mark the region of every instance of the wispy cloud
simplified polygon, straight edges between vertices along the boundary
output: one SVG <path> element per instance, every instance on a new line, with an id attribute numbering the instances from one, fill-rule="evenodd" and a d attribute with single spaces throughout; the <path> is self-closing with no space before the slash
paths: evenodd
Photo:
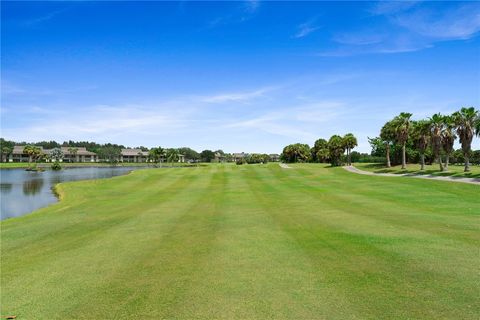
<path id="1" fill-rule="evenodd" d="M 331 50 L 321 52 L 319 56 L 347 56 L 372 53 L 383 54 L 413 52 L 433 47 L 437 42 L 455 40 L 465 40 L 476 36 L 480 31 L 480 4 L 475 2 L 469 3 L 452 3 L 445 7 L 436 6 L 432 3 L 410 2 L 380 2 L 370 9 L 373 19 L 378 19 L 379 14 L 387 20 L 388 26 L 381 24 L 376 27 L 357 31 L 337 33 L 332 40 L 342 46 Z"/>
<path id="2" fill-rule="evenodd" d="M 249 0 L 241 3 L 240 5 L 233 8 L 231 13 L 216 17 L 208 23 L 208 28 L 213 28 L 222 25 L 245 22 L 253 18 L 256 14 L 260 7 L 260 0 Z"/>
<path id="3" fill-rule="evenodd" d="M 374 32 L 363 32 L 361 33 L 353 33 L 341 34 L 334 36 L 333 40 L 338 43 L 348 45 L 370 45 L 380 43 L 384 41 L 385 37 L 382 33 Z"/>
<path id="4" fill-rule="evenodd" d="M 48 21 L 52 19 L 58 15 L 64 12 L 66 9 L 61 9 L 53 11 L 52 11 L 41 16 L 29 19 L 22 21 L 21 25 L 25 26 L 26 27 L 31 27 Z"/>
<path id="5" fill-rule="evenodd" d="M 297 26 L 297 30 L 295 34 L 291 37 L 296 38 L 303 38 L 319 29 L 320 27 L 316 25 L 316 19 L 312 19 L 308 21 Z"/>
<path id="6" fill-rule="evenodd" d="M 248 13 L 254 13 L 259 9 L 260 5 L 260 0 L 247 0 L 245 4 L 245 11 Z"/>
<path id="7" fill-rule="evenodd" d="M 14 137 L 18 140 L 31 140 L 33 136 L 36 139 L 50 139 L 54 137 L 57 139 L 91 139 L 93 136 L 100 135 L 104 138 L 125 134 L 146 134 L 160 130 L 166 130 L 177 129 L 187 126 L 185 115 L 183 111 L 179 110 L 175 112 L 170 111 L 169 113 L 157 111 L 155 106 L 115 106 L 101 105 L 82 108 L 76 111 L 70 111 L 68 115 L 61 112 L 50 112 L 41 108 L 34 110 L 30 109 L 30 115 L 34 113 L 43 114 L 48 121 L 40 120 L 31 124 L 19 131 L 18 128 L 3 128 L 2 133 L 6 136 Z"/>
<path id="8" fill-rule="evenodd" d="M 443 11 L 435 11 L 430 8 L 424 9 L 419 9 L 407 14 L 402 14 L 392 17 L 392 21 L 398 25 L 424 37 L 430 38 L 435 41 L 452 40 L 463 40 L 471 38 L 480 31 L 480 3 L 464 4 L 458 7 Z"/>
<path id="9" fill-rule="evenodd" d="M 342 102 L 334 101 L 316 101 L 318 102 L 305 105 L 299 105 L 291 107 L 285 107 L 275 111 L 259 115 L 248 119 L 236 120 L 225 124 L 224 127 L 226 128 L 249 131 L 253 129 L 262 131 L 270 134 L 305 140 L 306 141 L 315 139 L 316 134 L 319 130 L 318 125 L 328 123 L 340 118 L 344 111 L 345 106 Z"/>
<path id="10" fill-rule="evenodd" d="M 58 88 L 52 89 L 42 88 L 34 87 L 36 88 L 21 86 L 6 80 L 2 80 L 1 86 L 0 90 L 3 98 L 11 96 L 22 97 L 45 96 L 50 96 L 67 94 L 81 92 L 94 90 L 98 89 L 98 86 L 94 85 L 81 86 L 77 87 L 63 88 Z"/>
<path id="11" fill-rule="evenodd" d="M 380 1 L 376 3 L 372 5 L 372 6 L 369 10 L 372 14 L 376 15 L 380 15 L 393 14 L 406 11 L 413 7 L 419 3 L 419 1 Z"/>
<path id="12" fill-rule="evenodd" d="M 203 102 L 212 103 L 237 102 L 244 102 L 256 98 L 262 97 L 268 92 L 269 92 L 275 89 L 272 87 L 262 88 L 257 90 L 245 92 L 229 93 L 223 93 L 205 97 L 201 99 Z"/>

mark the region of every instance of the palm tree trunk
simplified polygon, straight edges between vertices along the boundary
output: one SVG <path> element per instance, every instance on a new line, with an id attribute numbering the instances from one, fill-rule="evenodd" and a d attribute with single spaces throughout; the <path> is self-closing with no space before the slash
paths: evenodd
<path id="1" fill-rule="evenodd" d="M 425 168 L 425 154 L 423 153 L 422 152 L 420 156 L 421 162 L 421 169 L 419 170 L 424 170 Z"/>
<path id="2" fill-rule="evenodd" d="M 406 169 L 406 143 L 403 143 L 402 148 L 402 169 Z"/>
<path id="3" fill-rule="evenodd" d="M 440 169 L 440 171 L 444 171 L 443 163 L 442 162 L 441 155 L 438 155 L 437 157 Z"/>
<path id="4" fill-rule="evenodd" d="M 444 171 L 448 171 L 449 170 L 448 167 L 449 163 L 449 159 L 450 155 L 447 153 L 446 155 L 444 168 L 443 169 Z"/>
<path id="5" fill-rule="evenodd" d="M 469 156 L 467 152 L 465 152 L 464 155 L 465 161 L 465 165 L 464 172 L 470 172 L 470 169 Z"/>
<path id="6" fill-rule="evenodd" d="M 350 167 L 351 165 L 351 161 L 350 148 L 347 148 L 347 152 L 348 158 L 347 163 Z"/>
<path id="7" fill-rule="evenodd" d="M 386 147 L 386 153 L 387 163 L 387 167 L 389 168 L 391 167 L 390 154 L 390 146 L 387 142 Z"/>

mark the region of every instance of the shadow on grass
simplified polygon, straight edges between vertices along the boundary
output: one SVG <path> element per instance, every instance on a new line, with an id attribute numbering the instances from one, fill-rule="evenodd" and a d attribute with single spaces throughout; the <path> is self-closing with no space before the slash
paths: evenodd
<path id="1" fill-rule="evenodd" d="M 476 173 L 468 172 L 469 173 L 454 171 L 443 171 L 443 172 L 438 169 L 415 170 L 407 169 L 403 170 L 396 168 L 387 168 L 381 164 L 369 164 L 362 167 L 372 169 L 374 173 L 380 173 L 403 174 L 428 175 L 449 177 L 463 178 L 461 177 L 468 178 L 480 178 L 480 173 Z"/>

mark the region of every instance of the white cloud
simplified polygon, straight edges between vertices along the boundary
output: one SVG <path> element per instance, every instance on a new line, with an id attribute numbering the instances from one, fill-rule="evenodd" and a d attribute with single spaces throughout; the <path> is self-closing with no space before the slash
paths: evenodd
<path id="1" fill-rule="evenodd" d="M 67 9 L 61 9 L 53 11 L 52 11 L 42 16 L 41 16 L 27 20 L 22 21 L 21 25 L 28 27 L 34 26 L 45 22 L 50 20 L 60 14 L 64 12 Z"/>
<path id="2" fill-rule="evenodd" d="M 201 99 L 203 102 L 212 103 L 239 102 L 243 102 L 257 98 L 262 97 L 268 92 L 274 89 L 268 86 L 267 88 L 263 88 L 256 90 L 247 92 L 227 93 L 218 94 L 210 96 L 204 97 Z"/>
<path id="3" fill-rule="evenodd" d="M 434 39 L 439 41 L 446 40 L 463 40 L 471 38 L 480 31 L 480 4 L 476 3 L 466 4 L 461 6 L 440 12 L 426 9 L 420 9 L 407 14 L 403 14 L 393 17 L 394 23 L 411 31 L 419 35 Z"/>
<path id="4" fill-rule="evenodd" d="M 234 120 L 224 125 L 225 128 L 234 128 L 242 131 L 250 131 L 253 129 L 265 132 L 270 134 L 282 136 L 295 139 L 301 139 L 304 141 L 310 141 L 319 137 L 317 135 L 320 125 L 330 126 L 333 122 L 337 121 L 344 112 L 345 103 L 334 101 L 318 101 L 318 102 L 305 105 L 301 105 L 290 107 L 285 107 L 276 111 L 270 112 L 247 119 L 241 120 Z"/>
<path id="5" fill-rule="evenodd" d="M 376 3 L 368 10 L 373 14 L 376 15 L 394 14 L 400 12 L 402 12 L 411 8 L 418 4 L 419 1 L 380 1 Z"/>
<path id="6" fill-rule="evenodd" d="M 372 19 L 378 19 L 377 15 L 383 15 L 387 20 L 388 26 L 383 25 L 358 31 L 339 33 L 334 36 L 333 40 L 342 46 L 329 51 L 320 52 L 319 56 L 337 57 L 376 53 L 383 54 L 413 52 L 433 47 L 438 42 L 456 40 L 467 40 L 477 35 L 480 31 L 480 3 L 451 3 L 446 6 L 438 6 L 434 3 L 402 2 L 380 2 L 370 11 L 375 15 Z"/>
<path id="7" fill-rule="evenodd" d="M 213 28 L 218 26 L 230 24 L 235 23 L 240 23 L 245 22 L 251 19 L 255 16 L 257 12 L 260 7 L 260 0 L 247 0 L 240 5 L 235 7 L 230 14 L 223 15 L 215 18 L 208 23 L 208 28 Z"/>
<path id="8" fill-rule="evenodd" d="M 121 134 L 144 134 L 161 130 L 179 129 L 187 126 L 187 121 L 183 112 L 174 109 L 167 113 L 165 108 L 152 106 L 147 108 L 138 106 L 93 106 L 69 111 L 68 115 L 62 112 L 55 113 L 39 108 L 31 109 L 30 114 L 37 113 L 46 117 L 38 119 L 34 118 L 32 123 L 26 127 L 20 128 L 3 128 L 2 134 L 8 137 L 13 137 L 17 140 L 33 140 L 67 139 L 88 140 L 92 139 L 97 135 L 101 135 L 103 139 Z"/>
<path id="9" fill-rule="evenodd" d="M 316 26 L 315 23 L 315 19 L 313 19 L 301 24 L 297 27 L 297 31 L 293 36 L 293 38 L 303 38 L 319 29 L 319 26 Z"/>

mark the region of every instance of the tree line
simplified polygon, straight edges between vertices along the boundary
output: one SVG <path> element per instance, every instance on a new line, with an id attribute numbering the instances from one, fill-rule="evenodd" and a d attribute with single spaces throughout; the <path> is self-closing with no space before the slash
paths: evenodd
<path id="1" fill-rule="evenodd" d="M 435 114 L 428 118 L 415 121 L 411 119 L 412 114 L 403 112 L 384 124 L 380 131 L 380 136 L 369 140 L 372 147 L 372 154 L 384 153 L 387 167 L 392 167 L 392 150 L 394 155 L 400 154 L 402 169 L 406 168 L 407 160 L 417 160 L 417 155 L 421 166 L 421 170 L 425 170 L 425 165 L 428 159 L 430 163 L 437 163 L 441 171 L 447 171 L 453 156 L 457 163 L 459 159 L 463 160 L 465 173 L 470 171 L 470 159 L 478 154 L 471 149 L 474 136 L 480 136 L 480 112 L 473 107 L 464 108 L 450 115 Z M 454 145 L 458 138 L 462 150 L 455 150 Z"/>
<path id="2" fill-rule="evenodd" d="M 70 140 L 59 143 L 55 141 L 43 141 L 32 143 L 10 141 L 0 137 L 0 151 L 2 161 L 7 161 L 8 157 L 12 152 L 15 145 L 26 145 L 25 152 L 32 158 L 32 162 L 41 161 L 43 156 L 53 160 L 63 158 L 60 147 L 68 147 L 69 152 L 75 156 L 76 148 L 85 147 L 87 151 L 94 152 L 102 161 L 112 163 L 119 160 L 121 153 L 121 149 L 128 148 L 123 145 L 109 143 L 101 144 L 95 142 L 85 141 L 74 141 Z M 212 162 L 215 158 L 217 153 L 225 161 L 233 161 L 235 156 L 220 149 L 214 151 L 207 149 L 200 152 L 188 147 L 172 148 L 166 148 L 160 147 L 148 148 L 143 146 L 139 146 L 132 149 L 139 149 L 144 152 L 148 152 L 148 159 L 154 162 L 175 162 L 179 160 L 179 155 L 183 155 L 187 161 L 194 162 Z M 264 154 L 247 154 L 241 163 L 254 163 L 267 162 L 268 155 Z M 40 148 L 51 149 L 54 155 L 43 155 Z"/>
<path id="3" fill-rule="evenodd" d="M 351 165 L 352 161 L 352 150 L 358 145 L 357 138 L 352 133 L 348 133 L 342 137 L 339 135 L 332 135 L 328 141 L 321 138 L 315 141 L 314 146 L 310 148 L 309 144 L 300 144 L 302 143 L 291 144 L 284 147 L 281 156 L 282 161 L 289 163 L 300 162 L 328 162 L 335 166 L 341 165 L 344 161 L 347 165 Z M 346 158 L 344 156 L 346 151 Z"/>

